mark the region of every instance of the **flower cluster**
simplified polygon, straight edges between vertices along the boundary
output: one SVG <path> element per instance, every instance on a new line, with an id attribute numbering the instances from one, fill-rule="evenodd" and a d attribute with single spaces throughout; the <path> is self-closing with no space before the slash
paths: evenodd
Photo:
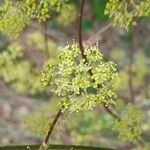
<path id="1" fill-rule="evenodd" d="M 50 17 L 49 12 L 49 6 L 48 1 L 39 0 L 41 1 L 33 0 L 26 0 L 25 9 L 27 16 L 28 16 L 33 19 L 36 19 L 40 21 L 44 21 Z"/>
<path id="2" fill-rule="evenodd" d="M 40 22 L 46 21 L 51 16 L 53 12 L 58 12 L 63 13 L 61 12 L 60 12 L 62 7 L 65 8 L 66 4 L 68 7 L 66 8 L 74 8 L 69 6 L 71 5 L 67 5 L 67 0 L 29 0 L 12 2 L 12 0 L 4 0 L 0 7 L 0 32 L 2 32 L 10 37 L 17 37 L 24 27 L 29 23 L 30 19 L 35 19 L 39 21 Z M 72 23 L 74 17 L 70 20 Z M 61 16 L 60 18 L 62 18 Z"/>
<path id="3" fill-rule="evenodd" d="M 1 7 L 0 5 L 0 32 L 2 32 L 11 37 L 15 37 L 18 36 L 18 35 L 22 30 L 25 26 L 27 21 L 22 12 L 17 8 L 17 3 L 15 6 L 12 1 L 6 0 L 5 0 L 4 5 L 3 3 Z"/>
<path id="4" fill-rule="evenodd" d="M 84 55 L 87 57 L 88 61 L 87 63 L 84 59 L 82 59 L 80 51 L 77 45 L 73 44 L 74 45 L 68 45 L 64 48 L 60 48 L 58 58 L 57 64 L 55 65 L 48 65 L 44 70 L 42 73 L 42 82 L 44 86 L 50 85 L 50 90 L 62 98 L 62 104 L 65 108 L 65 109 L 69 108 L 70 112 L 88 109 L 93 109 L 96 105 L 101 104 L 99 105 L 104 104 L 106 105 L 111 104 L 115 104 L 115 99 L 117 96 L 114 91 L 113 86 L 113 82 L 115 79 L 117 74 L 116 71 L 115 64 L 112 62 L 104 62 L 102 58 L 102 55 L 99 50 L 97 46 L 95 46 L 85 47 Z M 90 73 L 88 72 L 92 72 L 92 76 Z"/>
<path id="5" fill-rule="evenodd" d="M 67 0 L 26 0 L 24 5 L 25 7 L 23 8 L 25 12 L 27 15 L 28 16 L 33 19 L 37 19 L 40 22 L 45 21 L 49 18 L 50 18 L 52 7 L 54 11 L 55 8 L 58 13 L 61 9 L 62 5 L 65 5 L 66 1 Z"/>
<path id="6" fill-rule="evenodd" d="M 119 25 L 122 27 L 126 28 L 128 31 L 129 25 L 136 25 L 136 21 L 135 18 L 149 16 L 150 14 L 150 0 L 134 1 L 136 2 L 125 0 L 121 0 L 123 1 L 117 0 L 109 0 L 109 1 L 106 6 L 105 11 L 105 13 L 107 16 L 108 14 L 111 19 L 112 17 L 114 21 L 114 25 L 120 24 Z"/>

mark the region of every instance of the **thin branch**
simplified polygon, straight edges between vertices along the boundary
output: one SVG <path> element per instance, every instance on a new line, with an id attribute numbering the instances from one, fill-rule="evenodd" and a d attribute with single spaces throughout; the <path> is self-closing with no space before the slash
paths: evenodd
<path id="1" fill-rule="evenodd" d="M 80 6 L 79 19 L 79 27 L 78 36 L 79 42 L 79 46 L 82 56 L 82 57 L 85 61 L 85 63 L 88 63 L 88 60 L 85 54 L 84 55 L 84 50 L 82 36 L 82 24 L 83 12 L 84 4 L 84 0 L 81 0 L 80 2 Z M 92 76 L 93 75 L 91 70 L 89 70 L 89 74 Z"/>
<path id="2" fill-rule="evenodd" d="M 62 109 L 60 109 L 57 113 L 50 127 L 49 131 L 48 131 L 46 136 L 39 150 L 41 150 L 45 148 L 46 149 L 47 148 L 49 139 L 52 134 L 54 128 L 58 120 L 62 114 Z"/>
<path id="3" fill-rule="evenodd" d="M 50 39 L 55 42 L 60 42 L 60 43 L 64 42 L 64 39 L 68 39 L 68 36 L 64 34 L 61 32 L 59 32 L 59 37 L 58 35 L 57 37 L 58 33 L 55 32 L 57 31 L 49 30 L 48 31 L 48 27 L 46 31 L 44 30 L 43 29 L 43 33 L 47 35 L 48 39 Z M 32 21 L 28 26 L 39 31 L 40 30 L 40 26 L 34 22 Z"/>
<path id="4" fill-rule="evenodd" d="M 48 21 L 44 22 L 43 27 L 44 41 L 45 51 L 45 60 L 47 58 L 48 50 L 48 35 L 46 34 L 48 27 L 48 22 L 46 22 Z"/>
<path id="5" fill-rule="evenodd" d="M 82 56 L 83 59 L 85 59 L 85 62 L 88 63 L 88 60 L 85 54 L 84 55 L 84 50 L 82 38 L 82 24 L 83 12 L 84 4 L 84 0 L 82 0 L 80 1 L 80 5 L 79 20 L 79 30 L 78 34 L 79 38 L 79 46 Z M 117 119 L 120 120 L 121 120 L 118 116 L 111 111 L 106 105 L 105 107 L 106 111 L 112 116 Z M 107 26 L 98 32 L 98 35 L 101 34 L 113 24 L 108 24 Z M 89 70 L 89 74 L 92 76 L 93 75 L 91 70 Z"/>
<path id="6" fill-rule="evenodd" d="M 83 59 L 85 59 L 86 62 L 88 62 L 86 56 L 84 54 L 84 50 L 83 46 L 82 42 L 83 44 L 82 39 L 82 22 L 83 14 L 84 2 L 86 1 L 82 0 L 80 2 L 80 6 L 79 19 L 79 29 L 78 34 L 79 46 Z"/>
<path id="7" fill-rule="evenodd" d="M 89 38 L 88 40 L 84 41 L 84 45 L 89 46 L 87 45 L 92 45 L 101 40 L 102 36 L 103 33 L 111 27 L 112 27 L 113 22 L 112 24 L 112 22 L 106 25 L 98 32 L 94 35 Z"/>
<path id="8" fill-rule="evenodd" d="M 46 143 L 47 144 L 50 136 L 51 136 L 53 130 L 55 125 L 56 125 L 57 122 L 62 113 L 62 109 L 60 109 L 56 115 L 53 121 L 49 131 L 48 132 L 45 138 L 44 143 Z"/>
<path id="9" fill-rule="evenodd" d="M 105 110 L 112 116 L 114 117 L 112 118 L 118 119 L 116 120 L 121 121 L 121 119 L 118 115 L 113 112 L 112 111 L 110 108 L 105 105 L 104 106 Z"/>

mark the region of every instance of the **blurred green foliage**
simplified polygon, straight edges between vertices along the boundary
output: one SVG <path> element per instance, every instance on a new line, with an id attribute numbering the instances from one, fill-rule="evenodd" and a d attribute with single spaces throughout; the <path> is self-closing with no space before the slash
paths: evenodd
<path id="1" fill-rule="evenodd" d="M 115 135 L 116 136 L 112 131 L 111 129 L 114 123 L 114 121 L 112 117 L 109 114 L 100 112 L 90 111 L 82 111 L 84 112 L 77 113 L 73 113 L 67 117 L 66 116 L 66 121 L 65 121 L 69 130 L 71 131 L 71 137 L 73 137 L 73 141 L 79 144 L 84 144 L 89 143 L 92 145 L 95 143 L 99 143 L 100 141 L 100 137 L 103 136 L 104 138 L 108 138 L 109 135 L 109 139 L 112 135 L 113 139 Z M 73 118 L 75 119 L 72 119 Z"/>
<path id="2" fill-rule="evenodd" d="M 69 5 L 64 5 L 60 11 L 60 15 L 58 16 L 56 20 L 57 20 L 58 24 L 65 27 L 69 26 L 72 22 L 74 22 L 77 16 L 77 11 L 76 7 L 73 3 Z"/>
<path id="3" fill-rule="evenodd" d="M 105 7 L 108 1 L 109 0 L 92 0 L 91 4 L 92 2 L 92 9 L 94 14 L 96 18 L 97 19 L 101 21 L 107 21 L 108 20 L 108 16 L 104 15 L 104 13 Z"/>
<path id="4" fill-rule="evenodd" d="M 19 92 L 25 92 L 34 94 L 35 92 L 40 91 L 43 89 L 40 84 L 39 72 L 36 68 L 32 68 L 32 66 L 28 61 L 23 59 L 23 54 L 21 45 L 20 45 L 17 43 L 12 43 L 12 44 L 8 46 L 7 50 L 1 52 L 0 57 L 0 75 L 8 84 L 9 82 L 11 86 Z"/>
<path id="5" fill-rule="evenodd" d="M 150 58 L 150 45 L 148 45 L 147 47 L 146 45 L 145 52 L 146 56 Z"/>
<path id="6" fill-rule="evenodd" d="M 141 130 L 142 116 L 142 112 L 141 112 L 134 106 L 130 104 L 128 104 L 124 110 L 122 118 L 122 120 L 120 121 L 117 120 L 114 126 L 114 129 L 118 131 L 119 132 L 119 136 L 122 140 L 129 141 L 139 140 L 141 137 Z"/>
<path id="7" fill-rule="evenodd" d="M 145 55 L 143 52 L 137 52 L 134 56 L 132 66 L 132 73 L 134 76 L 133 81 L 133 85 L 137 90 L 144 86 L 145 82 L 145 80 L 146 76 L 150 74 L 148 62 L 149 62 L 149 60 Z M 128 57 L 124 50 L 120 49 L 120 50 L 115 49 L 113 50 L 112 51 L 111 56 L 114 60 L 114 61 L 116 60 L 118 64 L 120 64 L 119 74 L 118 76 L 118 80 L 116 80 L 115 85 L 117 89 L 118 90 L 122 89 L 127 90 L 128 88 L 128 82 L 129 78 L 128 73 L 128 67 L 129 61 L 127 57 Z M 120 60 L 119 58 L 120 56 Z M 122 85 L 124 86 L 121 86 Z"/>
<path id="8" fill-rule="evenodd" d="M 68 4 L 67 0 L 44 0 L 46 1 L 41 0 L 37 1 L 38 0 L 28 0 L 13 2 L 10 0 L 5 0 L 4 2 L 0 2 L 3 4 L 0 7 L 0 32 L 2 32 L 10 37 L 17 37 L 24 27 L 29 24 L 31 19 L 35 19 L 39 21 L 40 22 L 44 22 L 48 19 L 49 19 L 54 15 L 55 17 L 55 13 L 59 15 L 57 19 L 58 23 L 59 23 L 62 25 L 67 26 L 75 20 L 76 16 L 76 9 L 74 4 Z M 67 14 L 68 16 L 65 15 Z"/>
<path id="9" fill-rule="evenodd" d="M 82 26 L 83 30 L 87 30 L 92 28 L 93 24 L 91 20 L 85 19 L 82 21 Z"/>
<path id="10" fill-rule="evenodd" d="M 31 132 L 35 133 L 33 134 L 41 135 L 46 134 L 47 130 L 48 131 L 51 124 L 50 117 L 51 116 L 50 105 L 45 105 L 47 106 L 40 106 L 42 107 L 38 109 L 38 110 L 23 117 L 22 122 L 23 120 L 23 123 L 27 124 Z"/>
<path id="11" fill-rule="evenodd" d="M 27 18 L 25 17 L 24 16 L 22 12 L 20 11 L 22 10 L 17 9 L 18 3 L 13 3 L 13 2 L 9 0 L 5 0 L 4 5 L 3 3 L 0 7 L 0 32 L 2 32 L 11 37 L 18 36 L 19 34 L 25 26 L 27 22 Z"/>

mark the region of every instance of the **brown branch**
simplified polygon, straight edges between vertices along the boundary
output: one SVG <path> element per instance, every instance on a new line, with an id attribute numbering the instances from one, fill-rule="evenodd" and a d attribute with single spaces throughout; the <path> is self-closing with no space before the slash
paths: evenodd
<path id="1" fill-rule="evenodd" d="M 82 42 L 83 44 L 82 37 L 82 24 L 83 12 L 84 4 L 84 0 L 82 0 L 80 1 L 80 5 L 79 20 L 79 30 L 78 34 L 79 38 L 79 46 L 82 56 L 83 59 L 85 59 L 85 62 L 88 63 L 88 60 L 85 54 L 84 53 L 84 48 Z M 118 117 L 120 116 L 118 116 L 113 112 L 106 106 L 105 107 L 106 111 L 112 116 L 117 119 L 120 120 L 122 120 Z M 99 32 L 98 34 L 101 34 L 103 32 L 113 24 L 110 24 L 104 28 L 100 31 Z M 92 76 L 93 75 L 91 70 L 89 70 L 89 74 Z"/>
<path id="2" fill-rule="evenodd" d="M 113 112 L 112 111 L 110 108 L 105 105 L 104 106 L 105 110 L 112 116 L 114 117 L 112 118 L 118 119 L 116 120 L 121 121 L 121 119 L 118 115 Z"/>
<path id="3" fill-rule="evenodd" d="M 44 144 L 45 142 L 47 144 L 50 136 L 51 136 L 53 130 L 58 120 L 62 113 L 62 109 L 60 109 L 56 115 L 54 119 L 48 132 L 44 140 Z"/>
<path id="4" fill-rule="evenodd" d="M 84 53 L 83 43 L 82 45 L 83 41 L 82 43 L 82 23 L 83 13 L 84 3 L 85 1 L 84 0 L 80 0 L 80 5 L 79 18 L 79 29 L 78 34 L 79 46 L 83 59 L 85 59 L 86 62 L 88 62 L 86 57 Z"/>
<path id="5" fill-rule="evenodd" d="M 85 61 L 85 63 L 88 63 L 88 60 L 85 54 L 84 55 L 84 50 L 82 36 L 82 24 L 83 12 L 84 4 L 84 0 L 81 0 L 80 2 L 80 6 L 79 19 L 79 29 L 78 34 L 79 46 L 81 53 L 82 57 Z M 89 73 L 92 77 L 92 72 L 93 71 L 89 70 Z"/>
<path id="6" fill-rule="evenodd" d="M 58 120 L 62 114 L 62 109 L 60 109 L 57 113 L 51 125 L 49 130 L 46 135 L 44 140 L 39 150 L 43 150 L 41 149 L 45 150 L 47 148 L 49 139 L 52 134 L 54 128 Z"/>

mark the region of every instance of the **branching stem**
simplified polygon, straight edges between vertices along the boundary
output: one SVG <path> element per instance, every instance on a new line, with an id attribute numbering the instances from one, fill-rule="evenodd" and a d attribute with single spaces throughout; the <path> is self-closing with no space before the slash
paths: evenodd
<path id="1" fill-rule="evenodd" d="M 82 58 L 86 61 L 84 62 L 88 63 L 88 60 L 85 54 L 84 55 L 84 50 L 82 36 L 82 24 L 83 12 L 84 4 L 84 0 L 82 0 L 80 1 L 80 5 L 79 20 L 79 30 L 78 34 L 79 42 L 79 46 L 82 56 Z M 121 120 L 119 116 L 118 117 L 116 113 L 115 115 L 115 113 L 110 110 L 112 109 L 110 109 L 106 106 L 104 106 L 105 110 L 114 118 L 118 120 Z M 93 75 L 91 70 L 89 70 L 89 74 L 92 76 Z"/>
<path id="2" fill-rule="evenodd" d="M 84 50 L 82 38 L 82 24 L 83 12 L 84 4 L 85 0 L 81 0 L 80 2 L 80 6 L 79 19 L 79 30 L 78 34 L 79 42 L 79 46 L 82 56 L 82 57 L 85 61 L 87 64 L 88 62 L 86 55 L 84 54 Z M 41 149 L 46 149 L 46 148 L 48 145 L 49 139 L 57 122 L 60 117 L 62 114 L 62 109 L 60 109 L 57 113 L 50 127 L 49 131 L 48 131 L 46 136 L 42 144 L 42 148 L 41 146 L 40 149 L 43 148 Z M 104 107 L 108 113 L 116 119 L 120 120 L 121 119 L 106 106 L 104 106 Z M 93 75 L 91 70 L 90 69 L 89 74 L 92 76 Z"/>

